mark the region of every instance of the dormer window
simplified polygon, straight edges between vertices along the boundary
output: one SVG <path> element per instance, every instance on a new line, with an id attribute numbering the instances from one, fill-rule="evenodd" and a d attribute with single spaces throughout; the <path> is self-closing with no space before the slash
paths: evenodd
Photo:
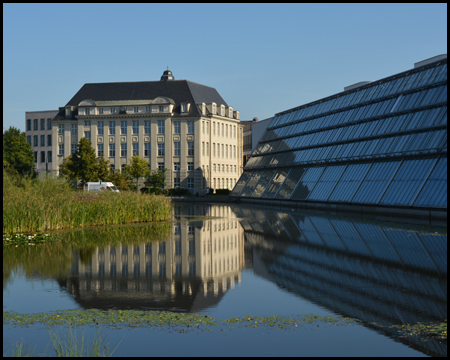
<path id="1" fill-rule="evenodd" d="M 216 113 L 216 105 L 214 104 L 212 104 L 212 114 L 215 115 Z"/>
<path id="2" fill-rule="evenodd" d="M 99 108 L 99 110 L 98 108 L 99 114 L 103 114 L 103 108 Z"/>
<path id="3" fill-rule="evenodd" d="M 111 108 L 110 110 L 112 115 L 113 114 L 117 111 L 116 110 L 115 108 Z"/>
<path id="4" fill-rule="evenodd" d="M 134 107 L 134 113 L 138 113 L 139 109 L 138 107 Z"/>
<path id="5" fill-rule="evenodd" d="M 223 105 L 221 107 L 221 116 L 225 116 L 225 109 Z"/>
<path id="6" fill-rule="evenodd" d="M 164 112 L 164 106 L 159 106 L 159 112 Z"/>
<path id="7" fill-rule="evenodd" d="M 202 107 L 202 114 L 205 115 L 206 113 L 205 105 L 203 102 Z"/>
<path id="8" fill-rule="evenodd" d="M 90 108 L 86 108 L 85 111 L 85 115 L 90 115 Z"/>
<path id="9" fill-rule="evenodd" d="M 231 106 L 229 109 L 229 115 L 227 115 L 231 118 L 233 118 L 233 109 Z"/>
<path id="10" fill-rule="evenodd" d="M 66 108 L 66 115 L 67 117 L 71 116 L 71 109 L 70 108 Z"/>
<path id="11" fill-rule="evenodd" d="M 181 107 L 181 111 L 183 112 L 187 112 L 187 104 L 182 104 Z"/>

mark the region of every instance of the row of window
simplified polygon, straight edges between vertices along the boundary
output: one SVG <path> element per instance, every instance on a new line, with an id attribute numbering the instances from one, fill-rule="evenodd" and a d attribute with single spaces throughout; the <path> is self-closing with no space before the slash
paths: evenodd
<path id="1" fill-rule="evenodd" d="M 303 167 L 283 168 L 244 172 L 231 194 L 237 196 L 300 200 L 304 200 L 372 204 L 430 207 L 447 208 L 447 157 L 442 158 L 414 159 L 382 162 L 362 163 L 309 167 Z"/>
<path id="2" fill-rule="evenodd" d="M 98 110 L 98 114 L 102 115 L 103 114 L 116 114 L 117 112 L 115 107 L 112 107 L 108 109 L 110 110 L 103 108 L 97 108 Z M 80 108 L 80 115 L 95 115 L 95 109 L 93 108 Z M 165 111 L 165 106 L 159 104 L 158 108 L 154 107 L 153 108 L 154 111 L 158 109 L 160 113 Z M 134 113 L 138 113 L 142 112 L 143 108 L 134 105 L 133 110 Z M 145 107 L 145 112 L 148 113 L 152 112 L 152 107 L 148 106 Z M 67 109 L 67 115 L 70 116 L 70 109 Z M 187 109 L 182 111 L 187 111 Z"/>
<path id="3" fill-rule="evenodd" d="M 39 127 L 39 123 L 38 119 L 34 119 L 33 122 L 33 130 L 35 131 L 40 130 L 50 130 L 52 129 L 51 118 L 46 119 L 40 119 L 40 129 Z M 26 122 L 26 131 L 31 131 L 32 129 L 32 123 L 31 119 L 27 119 Z M 47 122 L 47 129 L 45 126 Z"/>
<path id="4" fill-rule="evenodd" d="M 400 95 L 398 98 L 394 98 L 348 110 L 308 120 L 267 131 L 261 141 L 267 141 L 290 135 L 320 130 L 328 127 L 337 126 L 345 126 L 352 122 L 359 121 L 409 109 L 445 102 L 447 98 L 447 86 L 440 86 L 433 88 L 406 95 Z"/>
<path id="5" fill-rule="evenodd" d="M 302 164 L 307 163 L 335 161 L 341 159 L 359 158 L 363 157 L 367 158 L 374 157 L 374 158 L 406 154 L 435 153 L 439 151 L 446 151 L 447 145 L 447 129 L 439 129 L 439 130 L 395 136 L 385 138 L 371 139 L 348 143 L 332 145 L 323 144 L 325 146 L 293 151 L 283 152 L 268 156 L 263 156 L 251 157 L 247 163 L 245 168 L 262 167 L 270 165 L 282 165 L 295 163 Z"/>
<path id="6" fill-rule="evenodd" d="M 366 122 L 320 131 L 307 134 L 303 133 L 296 136 L 258 145 L 258 147 L 255 151 L 254 155 L 281 150 L 313 146 L 347 140 L 371 137 L 371 136 L 384 135 L 401 131 L 413 131 L 421 128 L 425 130 L 430 127 L 440 125 L 442 126 L 447 124 L 447 108 L 443 107 L 424 111 L 412 113 Z"/>
<path id="7" fill-rule="evenodd" d="M 217 122 L 217 130 L 216 127 L 216 122 L 212 122 L 212 135 L 232 138 L 236 138 L 237 134 L 236 129 L 236 125 L 230 125 L 222 123 Z M 208 122 L 202 121 L 202 134 L 209 134 L 208 127 Z"/>
<path id="8" fill-rule="evenodd" d="M 416 72 L 403 75 L 384 82 L 380 81 L 367 88 L 360 89 L 341 95 L 336 96 L 330 99 L 308 106 L 302 108 L 276 117 L 270 125 L 271 127 L 280 126 L 295 121 L 318 115 L 327 112 L 351 106 L 356 104 L 370 101 L 410 90 L 442 81 L 447 80 L 447 63 Z"/>
<path id="9" fill-rule="evenodd" d="M 47 151 L 47 158 L 46 157 L 46 153 L 45 151 L 41 151 L 40 154 L 40 161 L 41 163 L 45 163 L 47 159 L 47 161 L 48 163 L 52 162 L 52 151 Z M 34 162 L 37 163 L 38 161 L 38 151 L 35 151 L 34 154 Z"/>
<path id="10" fill-rule="evenodd" d="M 52 146 L 52 135 L 40 135 L 40 146 L 47 146 Z M 34 147 L 37 147 L 39 143 L 39 135 L 33 135 L 33 143 L 32 140 L 32 136 L 28 134 L 27 138 L 27 142 Z M 46 137 L 47 139 L 47 145 L 46 144 Z"/>

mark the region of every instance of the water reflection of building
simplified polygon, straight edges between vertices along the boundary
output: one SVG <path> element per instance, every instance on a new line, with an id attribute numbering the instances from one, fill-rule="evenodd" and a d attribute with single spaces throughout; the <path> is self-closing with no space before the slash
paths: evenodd
<path id="1" fill-rule="evenodd" d="M 87 260 L 80 256 L 84 250 L 76 251 L 71 276 L 61 282 L 84 308 L 147 308 L 168 309 L 174 311 L 198 311 L 218 303 L 227 290 L 234 287 L 236 282 L 240 282 L 240 272 L 244 265 L 244 251 L 243 230 L 233 212 L 226 206 L 193 205 L 174 208 L 175 221 L 170 237 L 164 241 L 99 247 L 95 249 Z M 189 222 L 190 216 L 203 215 L 216 216 L 221 218 Z"/>
<path id="2" fill-rule="evenodd" d="M 306 216 L 297 214 L 236 207 L 236 211 L 245 230 L 245 238 L 253 248 L 253 264 L 255 273 L 275 283 L 286 290 L 344 316 L 356 318 L 369 326 L 375 323 L 380 327 L 374 327 L 387 335 L 398 339 L 398 332 L 389 325 L 425 323 L 444 321 L 447 317 L 447 235 L 401 230 L 375 224 L 316 216 Z M 407 345 L 430 355 L 446 356 L 447 345 L 435 340 L 424 341 L 419 337 L 402 339 Z"/>

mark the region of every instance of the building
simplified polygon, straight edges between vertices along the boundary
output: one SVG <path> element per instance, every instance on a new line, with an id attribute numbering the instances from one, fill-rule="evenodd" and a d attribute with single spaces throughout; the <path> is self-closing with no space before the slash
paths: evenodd
<path id="1" fill-rule="evenodd" d="M 31 145 L 34 153 L 35 169 L 39 175 L 47 174 L 51 173 L 53 157 L 52 147 L 53 142 L 52 129 L 52 119 L 59 112 L 56 110 L 50 110 L 44 111 L 25 112 L 25 125 L 27 142 Z"/>
<path id="2" fill-rule="evenodd" d="M 241 121 L 243 128 L 243 165 L 245 166 L 247 162 L 250 157 L 252 152 L 255 148 L 264 132 L 270 122 L 271 118 L 260 121 L 256 117 L 249 121 Z"/>
<path id="3" fill-rule="evenodd" d="M 296 207 L 306 207 L 374 213 L 405 215 L 435 216 L 439 213 L 446 218 L 447 206 L 447 55 L 441 55 L 415 64 L 414 68 L 377 81 L 360 83 L 345 88 L 343 92 L 276 114 L 253 153 L 231 195 L 240 197 L 241 201 L 258 203 L 267 202 Z"/>
<path id="4" fill-rule="evenodd" d="M 216 189 L 233 188 L 242 171 L 242 128 L 239 124 L 239 112 L 230 107 L 216 90 L 210 87 L 186 80 L 176 80 L 170 70 L 165 70 L 159 81 L 126 82 L 116 83 L 87 83 L 52 117 L 52 150 L 52 172 L 59 175 L 59 167 L 63 159 L 74 152 L 80 139 L 85 136 L 91 143 L 99 157 L 103 154 L 115 170 L 122 170 L 129 162 L 134 153 L 149 161 L 151 169 L 166 168 L 166 189 L 179 186 L 195 192 L 202 192 L 208 187 Z M 33 142 L 33 149 L 37 149 Z"/>

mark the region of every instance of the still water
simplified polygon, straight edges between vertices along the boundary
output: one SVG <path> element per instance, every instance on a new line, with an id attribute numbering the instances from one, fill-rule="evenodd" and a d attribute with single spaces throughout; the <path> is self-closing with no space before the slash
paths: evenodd
<path id="1" fill-rule="evenodd" d="M 447 356 L 447 340 L 419 334 L 407 335 L 399 330 L 403 324 L 441 324 L 447 320 L 447 243 L 446 228 L 428 228 L 296 212 L 270 210 L 247 206 L 207 204 L 174 204 L 172 222 L 155 225 L 138 225 L 60 232 L 61 242 L 33 246 L 3 247 L 3 310 L 21 313 L 38 313 L 69 309 L 167 310 L 173 312 L 202 314 L 222 321 L 234 317 L 288 316 L 311 314 L 315 316 L 349 317 L 359 320 L 355 324 L 340 326 L 319 323 L 283 330 L 260 327 L 227 328 L 215 331 L 190 331 L 185 333 L 149 328 L 124 328 L 107 331 L 107 341 L 113 344 L 124 338 L 114 355 L 129 356 L 437 356 Z M 50 341 L 45 325 L 18 326 L 4 325 L 4 354 L 9 352 L 7 344 L 24 339 L 41 352 Z M 93 336 L 95 329 L 88 327 L 85 334 Z"/>

